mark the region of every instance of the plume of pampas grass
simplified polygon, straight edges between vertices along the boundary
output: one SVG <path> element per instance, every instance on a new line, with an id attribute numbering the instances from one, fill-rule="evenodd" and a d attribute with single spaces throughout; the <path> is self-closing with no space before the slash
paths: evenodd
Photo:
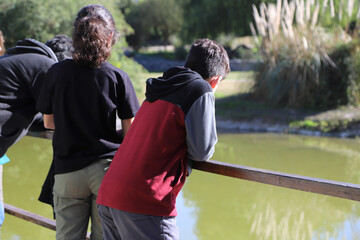
<path id="1" fill-rule="evenodd" d="M 296 20 L 298 25 L 303 26 L 305 25 L 304 19 L 305 11 L 304 0 L 296 0 Z"/>
<path id="2" fill-rule="evenodd" d="M 317 22 L 319 14 L 320 7 L 319 2 L 317 2 L 315 10 L 313 15 L 311 24 L 311 28 L 314 28 Z"/>
<path id="3" fill-rule="evenodd" d="M 335 17 L 335 13 L 333 0 L 330 0 L 330 9 L 331 17 L 334 18 Z"/>
<path id="4" fill-rule="evenodd" d="M 338 16 L 338 18 L 341 22 L 342 18 L 343 6 L 343 0 L 340 0 L 339 11 Z"/>
<path id="5" fill-rule="evenodd" d="M 354 6 L 354 0 L 348 0 L 347 12 L 349 17 L 350 18 L 352 14 Z"/>
<path id="6" fill-rule="evenodd" d="M 252 35 L 256 45 L 260 45 L 258 44 L 260 43 L 257 35 L 256 32 L 255 28 L 252 22 L 250 22 L 249 26 L 250 24 L 250 29 L 252 33 Z"/>
<path id="7" fill-rule="evenodd" d="M 323 14 L 325 11 L 328 5 L 328 0 L 324 0 L 323 2 L 322 9 L 321 13 Z"/>
<path id="8" fill-rule="evenodd" d="M 311 5 L 312 1 L 311 0 L 307 0 L 306 5 L 306 21 L 309 21 L 311 18 L 311 7 L 312 3 Z"/>
<path id="9" fill-rule="evenodd" d="M 266 33 L 264 25 L 266 24 L 260 16 L 255 5 L 252 5 L 253 9 L 253 14 L 256 26 L 259 34 L 263 37 L 267 36 L 266 35 Z"/>

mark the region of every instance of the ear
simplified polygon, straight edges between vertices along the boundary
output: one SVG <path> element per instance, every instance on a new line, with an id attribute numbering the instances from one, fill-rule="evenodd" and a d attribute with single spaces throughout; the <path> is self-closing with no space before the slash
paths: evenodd
<path id="1" fill-rule="evenodd" d="M 222 78 L 221 76 L 215 76 L 211 77 L 211 78 L 207 80 L 211 86 L 214 91 L 215 91 L 220 82 Z"/>

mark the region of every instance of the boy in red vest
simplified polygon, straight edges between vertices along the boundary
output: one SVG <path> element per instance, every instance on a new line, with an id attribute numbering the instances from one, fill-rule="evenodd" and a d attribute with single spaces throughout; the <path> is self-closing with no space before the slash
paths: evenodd
<path id="1" fill-rule="evenodd" d="M 213 154 L 217 139 L 214 102 L 215 102 L 214 92 L 220 81 L 226 77 L 230 70 L 228 56 L 223 47 L 214 41 L 207 39 L 200 39 L 195 41 L 190 50 L 184 66 L 171 68 L 164 72 L 163 77 L 147 79 L 146 99 L 139 110 L 131 127 L 121 146 L 118 150 L 102 182 L 98 195 L 97 201 L 105 239 L 124 239 L 128 240 L 149 239 L 179 239 L 179 234 L 175 218 L 177 214 L 175 205 L 177 196 L 184 184 L 186 177 L 191 171 L 191 161 L 207 161 Z"/>

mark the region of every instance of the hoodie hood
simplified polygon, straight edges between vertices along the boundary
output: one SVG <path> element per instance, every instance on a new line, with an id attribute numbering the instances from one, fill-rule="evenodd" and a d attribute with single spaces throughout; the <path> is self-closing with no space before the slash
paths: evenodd
<path id="1" fill-rule="evenodd" d="M 6 51 L 6 54 L 15 54 L 34 53 L 44 55 L 52 59 L 56 62 L 58 62 L 58 60 L 56 56 L 53 51 L 49 47 L 42 43 L 36 40 L 27 38 L 24 40 L 18 41 L 16 45 L 16 46 L 11 48 Z"/>
<path id="2" fill-rule="evenodd" d="M 153 102 L 163 97 L 168 95 L 193 81 L 198 80 L 203 80 L 200 74 L 188 68 L 182 67 L 175 67 L 171 68 L 164 72 L 163 76 L 158 78 L 149 78 L 146 82 L 146 91 L 145 95 L 148 102 Z"/>

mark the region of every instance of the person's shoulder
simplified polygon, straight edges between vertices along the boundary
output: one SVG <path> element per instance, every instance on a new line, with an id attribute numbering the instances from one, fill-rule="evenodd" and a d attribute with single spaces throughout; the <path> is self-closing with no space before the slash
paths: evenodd
<path id="1" fill-rule="evenodd" d="M 129 77 L 127 73 L 123 70 L 115 66 L 108 62 L 106 62 L 101 65 L 101 70 L 105 72 L 110 74 L 114 74 L 121 77 L 123 79 L 128 79 Z"/>
<path id="2" fill-rule="evenodd" d="M 54 60 L 46 56 L 40 54 L 34 53 L 25 53 L 23 54 L 11 54 L 5 55 L 1 58 L 0 63 L 1 61 L 1 65 L 12 67 L 21 66 L 21 65 L 26 66 L 27 69 L 35 69 L 33 70 L 40 69 L 49 69 L 55 62 Z"/>
<path id="3" fill-rule="evenodd" d="M 191 82 L 190 81 L 188 88 L 191 89 L 192 92 L 197 93 L 199 96 L 209 92 L 213 92 L 211 87 L 209 83 L 203 79 L 197 79 Z"/>
<path id="4" fill-rule="evenodd" d="M 124 73 L 126 74 L 126 72 L 119 68 L 115 66 L 108 62 L 104 62 L 101 66 L 100 68 L 104 70 L 105 71 L 111 71 L 115 72 Z"/>
<path id="5" fill-rule="evenodd" d="M 75 66 L 73 59 L 67 59 L 53 64 L 50 68 L 54 70 L 57 69 L 61 69 L 61 70 L 65 68 L 69 68 L 73 66 Z"/>

